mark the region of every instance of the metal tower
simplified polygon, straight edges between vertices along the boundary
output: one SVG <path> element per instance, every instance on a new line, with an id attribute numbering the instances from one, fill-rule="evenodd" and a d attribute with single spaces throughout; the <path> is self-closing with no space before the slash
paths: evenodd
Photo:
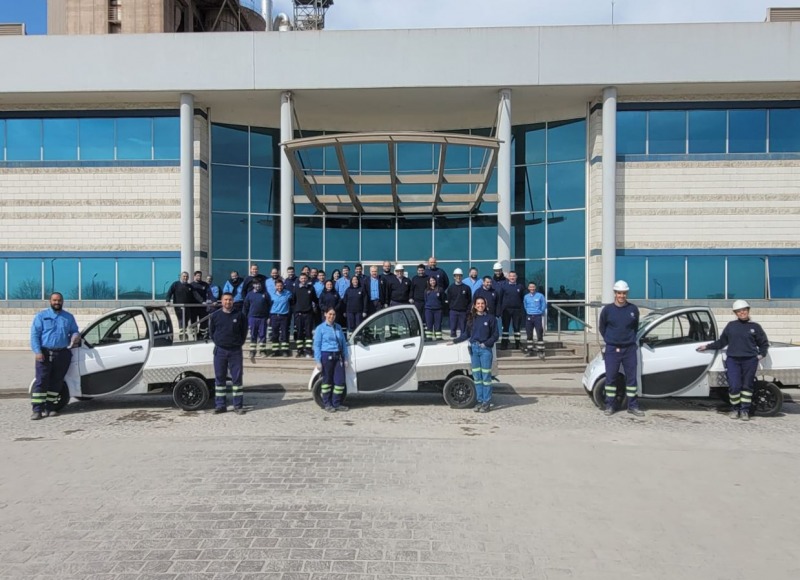
<path id="1" fill-rule="evenodd" d="M 324 29 L 325 23 L 325 15 L 329 7 L 334 4 L 334 0 L 293 0 L 294 8 L 294 26 L 295 30 L 320 30 Z"/>

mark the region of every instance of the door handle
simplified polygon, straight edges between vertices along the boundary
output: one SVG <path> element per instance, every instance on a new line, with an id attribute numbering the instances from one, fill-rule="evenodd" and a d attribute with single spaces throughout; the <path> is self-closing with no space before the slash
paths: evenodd
<path id="1" fill-rule="evenodd" d="M 143 350 L 143 347 L 141 346 L 131 346 L 129 349 L 129 350 L 134 351 L 139 351 Z"/>
<path id="2" fill-rule="evenodd" d="M 403 345 L 403 348 L 412 348 L 416 345 L 413 343 L 408 343 Z"/>

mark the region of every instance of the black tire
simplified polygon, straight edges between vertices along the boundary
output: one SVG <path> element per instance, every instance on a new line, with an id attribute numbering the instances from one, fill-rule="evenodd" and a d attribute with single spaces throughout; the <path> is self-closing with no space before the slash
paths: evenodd
<path id="1" fill-rule="evenodd" d="M 780 388 L 776 384 L 769 382 L 758 382 L 755 386 L 753 395 L 751 411 L 755 416 L 770 417 L 777 415 L 781 410 L 783 402 L 783 394 Z"/>
<path id="2" fill-rule="evenodd" d="M 66 382 L 62 382 L 58 397 L 54 404 L 54 409 L 59 412 L 60 412 L 69 404 L 70 400 L 70 395 L 68 387 Z"/>
<path id="3" fill-rule="evenodd" d="M 320 408 L 324 408 L 322 400 L 321 385 L 322 387 L 322 380 L 321 376 L 317 376 L 314 382 L 312 389 L 312 394 L 315 402 Z"/>
<path id="4" fill-rule="evenodd" d="M 182 379 L 177 382 L 173 389 L 173 400 L 178 407 L 185 411 L 196 411 L 201 409 L 207 405 L 209 401 L 210 395 L 209 389 L 204 379 L 196 376 L 190 376 Z"/>
<path id="5" fill-rule="evenodd" d="M 455 375 L 446 381 L 443 388 L 443 396 L 446 403 L 453 409 L 464 409 L 472 407 L 476 404 L 477 396 L 476 390 L 474 382 L 470 377 L 463 375 Z"/>
<path id="6" fill-rule="evenodd" d="M 598 408 L 603 409 L 605 408 L 605 377 L 603 376 L 596 381 L 592 390 L 591 396 L 594 403 Z M 615 400 L 615 408 L 618 410 L 623 409 L 627 407 L 627 399 L 625 382 L 620 374 L 617 379 L 617 394 Z"/>

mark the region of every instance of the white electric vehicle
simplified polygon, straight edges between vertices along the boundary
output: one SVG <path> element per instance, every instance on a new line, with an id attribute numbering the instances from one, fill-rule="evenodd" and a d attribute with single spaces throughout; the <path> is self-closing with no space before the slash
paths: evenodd
<path id="1" fill-rule="evenodd" d="M 699 306 L 670 308 L 650 312 L 640 320 L 637 339 L 640 346 L 637 383 L 640 398 L 697 397 L 717 396 L 727 402 L 728 387 L 724 361 L 726 356 L 724 351 L 696 351 L 697 347 L 715 340 L 719 335 L 717 323 L 710 308 Z M 764 416 L 774 416 L 780 412 L 783 402 L 782 388 L 800 385 L 800 346 L 771 342 L 768 354 L 759 364 L 752 403 L 753 414 Z M 598 407 L 604 407 L 605 387 L 605 366 L 601 352 L 587 366 L 582 381 L 584 388 Z M 625 404 L 625 378 L 620 374 L 617 386 L 618 409 Z"/>

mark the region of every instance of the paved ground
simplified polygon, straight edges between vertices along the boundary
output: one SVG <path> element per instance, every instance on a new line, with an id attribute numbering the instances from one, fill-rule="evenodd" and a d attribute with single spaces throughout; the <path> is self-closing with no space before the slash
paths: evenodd
<path id="1" fill-rule="evenodd" d="M 31 423 L 25 399 L 0 400 L 0 578 L 206 579 L 363 580 L 426 578 L 777 579 L 800 577 L 797 549 L 800 405 L 788 403 L 785 416 L 742 423 L 718 414 L 711 404 L 689 401 L 649 403 L 644 421 L 622 413 L 606 419 L 583 397 L 499 395 L 496 410 L 485 416 L 446 408 L 436 395 L 408 394 L 355 403 L 349 413 L 325 415 L 302 393 L 247 394 L 250 411 L 246 416 L 184 413 L 172 408 L 168 396 L 131 397 L 101 402 L 74 403 L 63 416 Z"/>

